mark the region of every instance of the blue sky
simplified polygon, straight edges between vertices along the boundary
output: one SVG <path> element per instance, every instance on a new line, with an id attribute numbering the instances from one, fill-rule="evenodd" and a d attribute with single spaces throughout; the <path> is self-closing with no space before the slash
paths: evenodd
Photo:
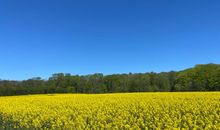
<path id="1" fill-rule="evenodd" d="M 157 72 L 175 70 L 181 70 L 198 64 L 211 63 L 220 63 L 220 0 L 18 0 L 0 0 L 0 79 L 15 79 L 20 80 L 38 76 L 48 78 L 51 74 L 59 72 L 78 74 L 89 74 L 99 72 L 106 74 L 136 72 L 146 72 L 153 71 Z"/>

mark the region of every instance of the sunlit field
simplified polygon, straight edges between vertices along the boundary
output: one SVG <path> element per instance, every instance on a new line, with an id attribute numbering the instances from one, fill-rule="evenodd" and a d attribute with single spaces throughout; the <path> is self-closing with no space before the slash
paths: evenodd
<path id="1" fill-rule="evenodd" d="M 18 96 L 4 97 L 0 97 L 0 129 L 49 129 L 47 130 L 55 129 L 70 130 L 91 129 L 95 130 L 102 129 L 132 129 L 136 130 L 141 129 L 204 129 L 220 130 L 220 92 L 198 92 L 196 93 L 141 93 L 119 94 L 64 94 L 42 95 Z"/>

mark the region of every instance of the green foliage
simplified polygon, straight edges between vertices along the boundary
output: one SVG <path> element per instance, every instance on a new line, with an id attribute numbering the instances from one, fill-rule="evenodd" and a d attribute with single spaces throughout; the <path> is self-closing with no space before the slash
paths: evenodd
<path id="1" fill-rule="evenodd" d="M 108 75 L 104 76 L 103 74 L 99 73 L 88 75 L 83 76 L 75 75 L 60 73 L 54 74 L 47 80 L 43 80 L 39 77 L 34 78 L 22 81 L 18 81 L 0 80 L 0 95 L 8 95 L 31 94 L 58 93 L 100 93 L 133 92 L 139 92 L 170 91 L 220 91 L 220 65 L 216 64 L 207 64 L 205 65 L 197 65 L 193 68 L 192 68 L 177 72 L 172 71 L 170 72 L 166 72 L 156 73 L 152 72 L 148 73 L 140 73 L 118 74 Z"/>

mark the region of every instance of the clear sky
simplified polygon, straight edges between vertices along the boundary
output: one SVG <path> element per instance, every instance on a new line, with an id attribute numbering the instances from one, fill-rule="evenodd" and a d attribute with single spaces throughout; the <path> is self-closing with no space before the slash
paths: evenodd
<path id="1" fill-rule="evenodd" d="M 100 72 L 106 74 L 136 72 L 146 72 L 153 71 L 157 72 L 175 70 L 181 70 L 198 64 L 211 63 L 220 63 L 220 0 L 0 0 L 0 79 L 15 79 L 19 80 L 39 76 L 47 79 L 51 74 L 59 72 L 78 74 L 91 74 L 96 72 Z"/>

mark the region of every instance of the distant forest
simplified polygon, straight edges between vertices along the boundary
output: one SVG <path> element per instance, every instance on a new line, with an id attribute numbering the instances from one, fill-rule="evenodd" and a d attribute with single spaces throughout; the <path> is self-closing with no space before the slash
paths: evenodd
<path id="1" fill-rule="evenodd" d="M 4 80 L 0 80 L 0 95 L 13 95 L 36 94 L 63 93 L 108 93 L 131 92 L 164 92 L 187 91 L 220 91 L 220 64 L 205 64 L 203 65 L 196 65 L 195 67 L 181 71 L 176 72 L 176 71 L 165 72 L 157 73 L 153 72 L 145 73 L 138 73 L 120 74 L 104 75 L 99 73 L 88 75 L 80 76 L 82 75 L 74 75 L 61 73 L 53 74 L 48 80 L 44 80 L 39 77 L 33 78 L 27 80 L 19 81 Z"/>

